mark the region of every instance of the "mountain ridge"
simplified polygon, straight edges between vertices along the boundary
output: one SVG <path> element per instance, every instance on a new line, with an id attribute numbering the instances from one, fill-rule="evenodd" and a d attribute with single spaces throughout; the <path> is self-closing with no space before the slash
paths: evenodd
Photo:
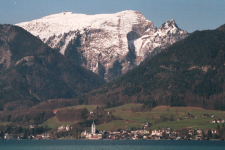
<path id="1" fill-rule="evenodd" d="M 71 12 L 64 12 L 44 17 L 33 21 L 16 24 L 38 37 L 45 43 L 51 47 L 59 51 L 68 58 L 87 69 L 90 70 L 99 75 L 107 81 L 110 81 L 132 69 L 137 66 L 143 61 L 153 56 L 169 45 L 170 45 L 188 36 L 188 32 L 179 29 L 174 20 L 170 20 L 158 29 L 154 27 L 153 22 L 146 19 L 140 12 L 129 10 L 113 14 L 99 14 L 95 15 L 75 14 Z"/>

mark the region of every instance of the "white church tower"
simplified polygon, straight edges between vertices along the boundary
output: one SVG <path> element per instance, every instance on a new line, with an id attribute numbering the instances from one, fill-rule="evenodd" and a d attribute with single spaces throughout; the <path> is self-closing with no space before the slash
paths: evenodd
<path id="1" fill-rule="evenodd" d="M 93 121 L 91 129 L 91 134 L 96 134 L 96 127 Z"/>

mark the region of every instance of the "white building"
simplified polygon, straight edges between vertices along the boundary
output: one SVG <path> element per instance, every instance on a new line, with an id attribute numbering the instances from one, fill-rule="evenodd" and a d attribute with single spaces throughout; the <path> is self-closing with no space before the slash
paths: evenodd
<path id="1" fill-rule="evenodd" d="M 70 130 L 70 126 L 65 126 L 63 125 L 59 127 L 58 128 L 57 132 L 69 131 Z"/>
<path id="2" fill-rule="evenodd" d="M 96 127 L 93 121 L 91 128 L 91 134 L 96 134 Z"/>
<path id="3" fill-rule="evenodd" d="M 96 134 L 96 125 L 94 123 L 93 121 L 91 128 L 91 129 L 83 131 L 85 132 L 81 134 L 83 134 L 83 138 L 84 137 L 87 139 L 102 139 L 102 134 Z"/>

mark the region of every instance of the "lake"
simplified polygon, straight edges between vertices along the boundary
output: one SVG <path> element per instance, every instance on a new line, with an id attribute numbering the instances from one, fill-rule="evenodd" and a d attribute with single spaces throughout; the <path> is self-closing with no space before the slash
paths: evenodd
<path id="1" fill-rule="evenodd" d="M 184 140 L 180 141 L 172 140 L 0 140 L 0 150 L 126 150 L 124 149 L 131 150 L 142 150 L 146 149 L 161 150 L 210 150 L 214 149 L 219 150 L 224 150 L 225 148 L 225 141 L 188 141 Z"/>

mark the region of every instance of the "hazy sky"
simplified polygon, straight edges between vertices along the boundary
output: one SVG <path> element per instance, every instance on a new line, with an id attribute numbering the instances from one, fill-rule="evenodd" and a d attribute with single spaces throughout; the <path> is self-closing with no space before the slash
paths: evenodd
<path id="1" fill-rule="evenodd" d="M 61 13 L 63 11 L 69 11 L 75 13 L 81 13 L 90 15 L 104 13 L 114 13 L 119 12 L 125 10 L 133 10 L 141 12 L 147 19 L 153 21 L 154 25 L 157 27 L 161 26 L 163 23 L 169 20 L 174 19 L 179 27 L 189 32 L 194 32 L 192 31 L 199 30 L 214 29 L 225 23 L 225 0 L 0 0 L 0 24 L 14 24 L 22 22 L 29 21 L 43 17 L 49 15 L 57 13 Z"/>

